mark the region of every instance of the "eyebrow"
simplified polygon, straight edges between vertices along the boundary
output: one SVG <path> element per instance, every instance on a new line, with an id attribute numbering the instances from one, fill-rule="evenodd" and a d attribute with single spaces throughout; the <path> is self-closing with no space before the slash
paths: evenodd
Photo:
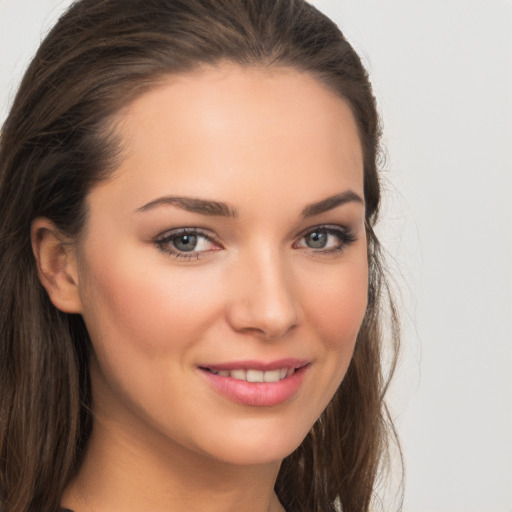
<path id="1" fill-rule="evenodd" d="M 184 210 L 191 212 L 209 216 L 236 217 L 238 214 L 236 210 L 229 207 L 226 203 L 196 198 L 175 196 L 165 196 L 152 201 L 137 209 L 137 211 L 145 211 L 163 205 L 171 205 L 176 206 Z"/>
<path id="2" fill-rule="evenodd" d="M 354 202 L 364 205 L 364 202 L 360 195 L 350 190 L 345 191 L 345 192 L 331 196 L 318 202 L 310 204 L 303 209 L 301 217 L 306 218 L 324 213 L 344 204 Z"/>
<path id="3" fill-rule="evenodd" d="M 197 198 L 177 196 L 166 196 L 155 199 L 144 205 L 135 211 L 142 212 L 164 205 L 172 205 L 187 211 L 209 216 L 216 216 L 236 218 L 238 214 L 237 210 L 222 202 Z M 306 218 L 324 213 L 344 204 L 351 202 L 356 202 L 364 205 L 363 198 L 351 190 L 347 191 L 334 195 L 317 202 L 308 205 L 302 210 L 301 217 Z"/>

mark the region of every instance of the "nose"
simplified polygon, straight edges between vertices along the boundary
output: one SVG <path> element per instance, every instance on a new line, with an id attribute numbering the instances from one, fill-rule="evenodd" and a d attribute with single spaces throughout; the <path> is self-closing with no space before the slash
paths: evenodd
<path id="1" fill-rule="evenodd" d="M 238 265 L 231 282 L 232 292 L 227 314 L 229 323 L 233 329 L 239 332 L 256 334 L 269 341 L 281 339 L 298 326 L 303 318 L 299 302 L 292 270 L 283 258 L 273 252 L 269 252 L 258 257 L 253 257 Z"/>

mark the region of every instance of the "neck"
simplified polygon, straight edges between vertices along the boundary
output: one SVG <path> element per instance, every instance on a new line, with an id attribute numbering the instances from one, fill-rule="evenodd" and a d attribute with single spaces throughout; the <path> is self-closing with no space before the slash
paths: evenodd
<path id="1" fill-rule="evenodd" d="M 281 462 L 243 466 L 224 463 L 184 447 L 156 432 L 150 435 L 146 429 L 143 435 L 136 425 L 115 425 L 96 417 L 93 430 L 85 458 L 77 476 L 67 488 L 62 501 L 62 506 L 78 512 L 127 512 L 145 510 L 172 512 L 185 510 L 191 511 L 227 512 L 245 510 L 257 512 L 279 512 L 283 510 L 273 490 Z"/>

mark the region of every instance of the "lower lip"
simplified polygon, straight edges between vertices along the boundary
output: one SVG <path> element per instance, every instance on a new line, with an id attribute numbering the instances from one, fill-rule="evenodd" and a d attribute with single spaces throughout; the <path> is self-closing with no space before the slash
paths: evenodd
<path id="1" fill-rule="evenodd" d="M 200 369 L 201 373 L 205 376 L 216 391 L 234 401 L 242 404 L 257 407 L 265 407 L 274 406 L 284 402 L 289 399 L 297 393 L 302 383 L 305 374 L 309 364 L 298 369 L 290 376 L 277 382 L 267 383 L 255 383 L 218 375 L 206 370 Z"/>

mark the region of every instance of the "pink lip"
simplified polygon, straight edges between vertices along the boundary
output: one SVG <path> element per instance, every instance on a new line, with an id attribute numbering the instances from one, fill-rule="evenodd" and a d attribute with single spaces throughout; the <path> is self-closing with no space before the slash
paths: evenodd
<path id="1" fill-rule="evenodd" d="M 217 371 L 226 370 L 230 371 L 237 369 L 254 369 L 262 371 L 269 371 L 284 368 L 299 368 L 308 364 L 308 360 L 293 358 L 286 358 L 267 362 L 255 360 L 247 360 L 232 362 L 209 364 L 204 364 L 200 365 L 200 368 L 206 368 Z"/>
<path id="2" fill-rule="evenodd" d="M 268 363 L 248 361 L 207 366 L 203 366 L 198 369 L 217 392 L 234 401 L 246 405 L 260 407 L 268 407 L 277 405 L 286 401 L 298 392 L 309 366 L 308 362 L 295 359 L 285 359 Z M 216 370 L 227 370 L 252 368 L 262 371 L 284 368 L 298 368 L 292 375 L 276 382 L 268 383 L 255 383 L 218 375 L 208 371 L 208 368 Z"/>

